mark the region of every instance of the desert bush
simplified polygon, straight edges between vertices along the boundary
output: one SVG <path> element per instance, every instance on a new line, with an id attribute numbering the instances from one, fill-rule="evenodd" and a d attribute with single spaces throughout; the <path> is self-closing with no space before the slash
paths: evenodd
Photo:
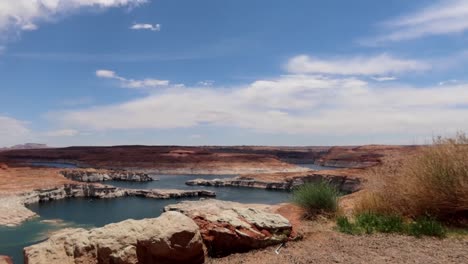
<path id="1" fill-rule="evenodd" d="M 357 234 L 356 229 L 354 224 L 352 224 L 346 216 L 338 216 L 336 220 L 338 231 L 348 234 Z"/>
<path id="2" fill-rule="evenodd" d="M 408 228 L 408 232 L 409 234 L 417 237 L 426 236 L 445 237 L 446 233 L 446 231 L 444 227 L 443 227 L 441 223 L 434 219 L 426 216 L 427 217 L 420 217 L 410 224 Z"/>
<path id="3" fill-rule="evenodd" d="M 319 214 L 326 214 L 330 215 L 336 212 L 338 207 L 338 200 L 339 194 L 338 190 L 327 182 L 323 181 L 315 183 L 307 183 L 298 187 L 293 191 L 292 200 L 294 203 L 305 209 L 307 218 L 313 217 Z"/>
<path id="4" fill-rule="evenodd" d="M 356 225 L 362 230 L 366 233 L 370 234 L 375 232 L 390 233 L 400 233 L 404 231 L 404 225 L 403 218 L 399 216 L 395 215 L 388 215 L 372 213 L 368 212 L 369 213 L 363 213 L 356 216 Z"/>
<path id="5" fill-rule="evenodd" d="M 402 217 L 395 215 L 387 215 L 371 213 L 361 213 L 356 216 L 354 222 L 352 222 L 346 217 L 342 216 L 337 218 L 337 228 L 340 232 L 354 235 L 378 233 L 392 233 L 405 234 L 418 237 L 425 236 L 444 237 L 446 234 L 446 230 L 441 223 L 434 219 L 429 217 L 421 217 L 413 221 L 405 222 Z"/>
<path id="6" fill-rule="evenodd" d="M 415 219 L 424 216 L 429 215 L 437 220 L 451 222 L 465 219 L 468 215 L 468 138 L 463 134 L 459 134 L 456 138 L 435 138 L 433 145 L 423 147 L 415 154 L 408 157 L 403 160 L 390 162 L 372 170 L 369 178 L 371 182 L 368 193 L 362 195 L 355 208 L 356 213 L 371 212 L 385 214 L 401 215 Z"/>

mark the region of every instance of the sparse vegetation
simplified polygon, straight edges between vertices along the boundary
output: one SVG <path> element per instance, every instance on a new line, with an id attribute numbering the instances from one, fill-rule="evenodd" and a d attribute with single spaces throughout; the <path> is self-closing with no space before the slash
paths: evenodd
<path id="1" fill-rule="evenodd" d="M 409 234 L 417 237 L 426 236 L 430 236 L 443 237 L 446 235 L 446 231 L 442 224 L 434 219 L 426 216 L 427 217 L 421 217 L 417 219 L 408 226 L 408 232 Z"/>
<path id="2" fill-rule="evenodd" d="M 458 223 L 466 221 L 468 214 L 468 139 L 464 134 L 460 134 L 456 137 L 447 139 L 441 138 L 435 139 L 432 146 L 425 147 L 417 154 L 400 161 L 388 162 L 382 166 L 372 170 L 369 179 L 374 180 L 370 184 L 368 193 L 362 195 L 356 206 L 356 214 L 369 212 L 387 215 L 399 215 L 413 219 L 418 219 L 429 215 L 435 220 L 447 223 Z"/>
<path id="3" fill-rule="evenodd" d="M 355 221 L 351 222 L 347 217 L 342 216 L 337 218 L 337 225 L 338 231 L 345 233 L 354 235 L 380 233 L 393 233 L 406 234 L 418 237 L 425 236 L 444 237 L 446 234 L 446 230 L 440 222 L 428 217 L 421 217 L 414 221 L 405 222 L 402 217 L 395 215 L 384 215 L 372 213 L 364 213 L 357 215 Z"/>
<path id="4" fill-rule="evenodd" d="M 352 224 L 347 217 L 343 216 L 338 216 L 336 220 L 337 224 L 338 230 L 339 231 L 343 233 L 350 234 L 354 234 L 358 233 L 356 230 L 355 225 Z"/>
<path id="5" fill-rule="evenodd" d="M 312 218 L 320 214 L 325 214 L 329 215 L 333 214 L 337 211 L 339 194 L 338 190 L 327 182 L 323 181 L 315 183 L 307 183 L 301 186 L 294 190 L 292 199 L 294 203 L 300 206 L 305 209 L 307 218 Z"/>

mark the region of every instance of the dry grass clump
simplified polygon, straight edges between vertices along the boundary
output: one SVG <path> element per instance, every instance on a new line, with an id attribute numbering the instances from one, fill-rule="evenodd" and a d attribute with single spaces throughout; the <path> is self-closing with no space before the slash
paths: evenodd
<path id="1" fill-rule="evenodd" d="M 466 221 L 468 214 L 468 138 L 462 133 L 453 138 L 435 138 L 433 145 L 422 148 L 419 153 L 398 161 L 392 161 L 371 171 L 369 191 L 362 196 L 356 207 L 356 213 L 369 212 L 384 214 L 396 214 L 414 218 L 429 216 L 442 221 Z"/>

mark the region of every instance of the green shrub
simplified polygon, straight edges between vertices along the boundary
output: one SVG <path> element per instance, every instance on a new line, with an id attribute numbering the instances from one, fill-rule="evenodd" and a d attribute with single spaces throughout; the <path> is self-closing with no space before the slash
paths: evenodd
<path id="1" fill-rule="evenodd" d="M 426 236 L 445 237 L 446 233 L 446 231 L 442 224 L 434 219 L 426 216 L 427 217 L 422 217 L 417 219 L 409 225 L 408 230 L 409 234 L 417 237 Z"/>
<path id="2" fill-rule="evenodd" d="M 379 224 L 379 217 L 377 214 L 369 213 L 362 213 L 356 216 L 356 225 L 366 233 L 369 234 L 374 233 L 376 229 Z"/>
<path id="3" fill-rule="evenodd" d="M 313 217 L 319 214 L 334 214 L 337 210 L 339 193 L 337 189 L 324 181 L 316 183 L 307 183 L 295 189 L 292 196 L 292 201 L 296 204 L 305 209 L 306 213 L 306 217 Z"/>
<path id="4" fill-rule="evenodd" d="M 350 222 L 346 216 L 339 216 L 336 221 L 337 221 L 337 223 L 338 231 L 348 234 L 356 234 L 357 232 L 357 231 L 354 225 Z"/>
<path id="5" fill-rule="evenodd" d="M 337 217 L 337 223 L 338 231 L 348 234 L 364 234 L 362 233 L 371 234 L 376 232 L 385 233 L 397 233 L 406 234 L 418 237 L 427 236 L 443 237 L 447 234 L 445 228 L 437 221 L 432 218 L 426 217 L 420 218 L 408 224 L 404 222 L 402 217 L 395 215 L 387 215 L 371 213 L 362 213 L 356 216 L 354 224 L 346 217 Z"/>

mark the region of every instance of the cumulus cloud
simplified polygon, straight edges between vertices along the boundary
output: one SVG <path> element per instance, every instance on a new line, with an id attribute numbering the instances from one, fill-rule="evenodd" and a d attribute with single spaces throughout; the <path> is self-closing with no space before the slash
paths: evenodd
<path id="1" fill-rule="evenodd" d="M 0 1 L 0 33 L 9 30 L 35 30 L 38 28 L 37 23 L 44 21 L 48 21 L 58 16 L 65 14 L 84 8 L 105 8 L 129 6 L 134 6 L 148 2 L 145 0 L 12 0 L 10 1 Z"/>
<path id="2" fill-rule="evenodd" d="M 135 30 L 145 30 L 156 31 L 160 31 L 161 29 L 161 25 L 159 24 L 135 24 L 131 26 L 130 29 Z"/>
<path id="3" fill-rule="evenodd" d="M 30 131 L 27 127 L 27 123 L 7 116 L 0 116 L 0 146 L 4 146 L 21 143 L 23 141 L 30 135 Z"/>
<path id="4" fill-rule="evenodd" d="M 330 77 L 314 75 L 291 74 L 272 79 L 260 80 L 246 85 L 227 88 L 219 87 L 172 87 L 137 99 L 122 103 L 57 113 L 53 116 L 64 126 L 79 129 L 102 131 L 113 130 L 162 129 L 183 128 L 205 125 L 240 128 L 269 133 L 316 135 L 368 135 L 374 133 L 386 134 L 391 133 L 422 133 L 426 135 L 441 129 L 468 129 L 468 108 L 459 106 L 468 105 L 468 85 L 457 85 L 418 87 L 407 85 L 380 87 L 378 83 L 369 83 L 358 78 L 338 77 Z"/>
<path id="5" fill-rule="evenodd" d="M 386 54 L 381 54 L 374 56 L 360 56 L 346 57 L 323 59 L 311 57 L 307 55 L 302 55 L 294 57 L 287 63 L 286 68 L 289 72 L 302 74 L 306 73 L 325 74 L 350 75 L 375 75 L 394 74 L 417 71 L 422 71 L 430 69 L 431 65 L 426 62 L 416 60 L 399 58 Z"/>
<path id="6" fill-rule="evenodd" d="M 363 42 L 371 44 L 376 43 L 398 41 L 414 39 L 427 36 L 452 34 L 465 32 L 468 28 L 468 1 L 464 0 L 439 0 L 436 3 L 422 9 L 394 19 L 385 23 L 384 24 L 386 32 L 376 38 L 368 39 Z"/>
<path id="7" fill-rule="evenodd" d="M 102 78 L 113 79 L 118 80 L 121 84 L 122 87 L 131 88 L 151 88 L 164 87 L 169 86 L 170 82 L 167 80 L 152 79 L 150 78 L 140 80 L 130 79 L 125 78 L 118 75 L 113 71 L 109 70 L 97 70 L 96 72 L 96 76 Z"/>

